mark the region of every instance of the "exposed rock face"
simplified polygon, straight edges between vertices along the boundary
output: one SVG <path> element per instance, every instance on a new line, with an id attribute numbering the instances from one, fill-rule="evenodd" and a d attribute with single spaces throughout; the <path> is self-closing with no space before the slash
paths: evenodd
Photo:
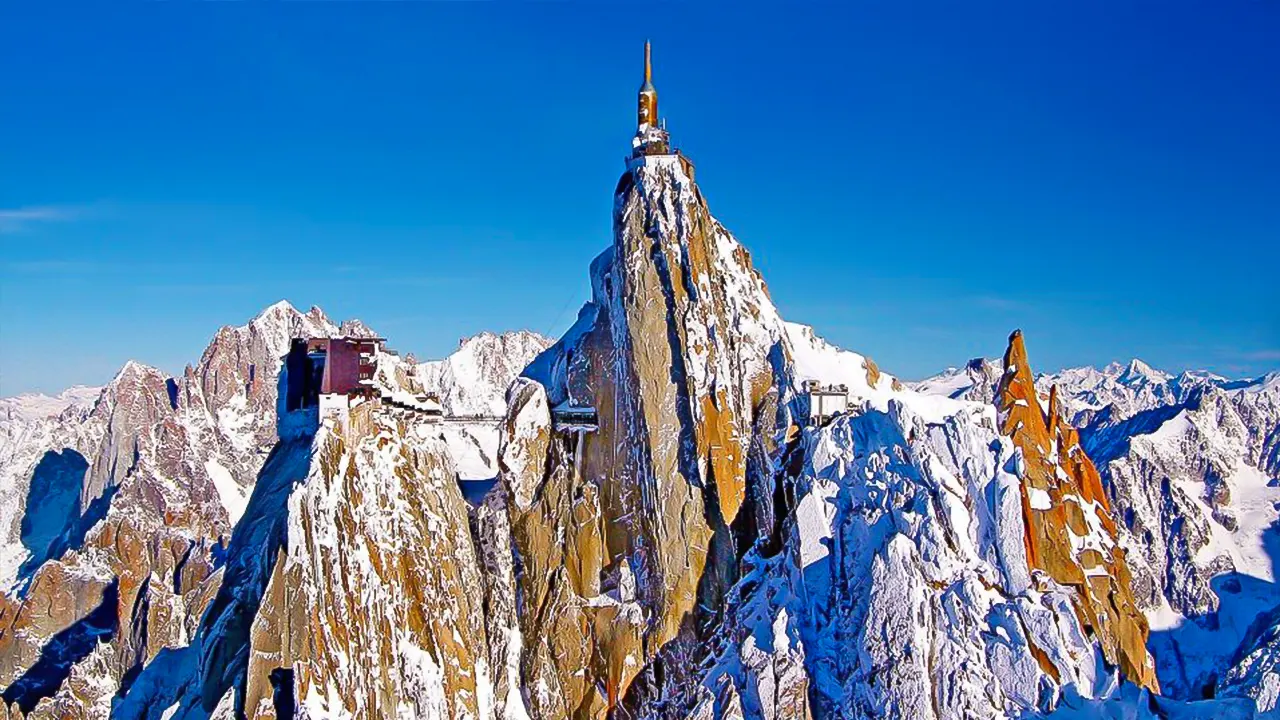
<path id="1" fill-rule="evenodd" d="M 1244 538 L 1265 542 L 1275 509 L 1264 469 L 1276 466 L 1277 435 L 1256 430 L 1279 406 L 1269 388 L 1180 380 L 1134 365 L 1079 392 L 1036 389 L 1019 335 L 1000 364 L 981 361 L 910 390 L 866 357 L 828 345 L 809 328 L 782 322 L 744 248 L 714 218 L 679 157 L 645 157 L 622 178 L 615 196 L 613 245 L 591 264 L 593 295 L 572 329 L 552 347 L 533 334 L 474 337 L 447 361 L 426 364 L 386 357 L 372 383 L 386 393 L 437 392 L 451 414 L 501 415 L 487 434 L 453 435 L 409 410 L 369 401 L 338 421 L 277 412 L 279 361 L 290 335 L 370 331 L 276 305 L 245 327 L 222 330 L 198 365 L 176 379 L 130 364 L 89 409 L 71 399 L 56 422 L 13 413 L 0 423 L 0 451 L 22 459 L 22 496 L 49 487 L 48 502 L 0 519 L 20 549 L 0 555 L 19 583 L 0 600 L 0 720 L 13 716 L 106 718 L 701 718 L 1024 718 L 1050 713 L 1185 717 L 1204 709 L 1147 697 L 1158 684 L 1140 606 L 1178 596 L 1189 613 L 1203 606 L 1205 587 L 1187 579 L 1226 546 L 1225 568 L 1254 568 Z M 1276 703 L 1276 618 L 1268 616 L 1243 631 L 1228 672 L 1194 680 L 1228 698 L 1210 710 L 1224 720 Z M 806 425 L 809 381 L 848 386 L 849 409 L 821 427 Z M 1220 600 L 1214 622 L 1235 623 L 1223 591 L 1261 602 L 1270 591 L 1235 576 L 1240 592 L 1205 580 Z M 497 474 L 496 488 L 469 507 L 456 480 Z M 1121 418 L 1123 403 L 1096 404 L 1132 385 L 1134 416 Z M 1188 657 L 1183 635 L 1156 638 Z M 1083 442 L 1065 415 L 1091 422 Z M 1146 537 L 1159 527 L 1170 538 L 1163 548 Z M 1108 459 L 1100 475 L 1085 450 Z"/>
<path id="2" fill-rule="evenodd" d="M 1020 476 L 1013 440 L 1000 434 L 993 405 L 922 396 L 882 379 L 874 388 L 860 382 L 861 356 L 835 350 L 798 327 L 789 333 L 797 381 L 815 377 L 849 384 L 856 411 L 821 428 L 805 429 L 792 445 L 782 466 L 780 551 L 761 545 L 746 555 L 744 576 L 730 594 L 714 660 L 694 701 L 696 717 L 1017 717 L 1054 709 L 1067 686 L 1102 694 L 1110 681 L 1095 660 L 1101 649 L 1080 624 L 1075 590 L 1034 574 L 1028 563 Z"/>
<path id="3" fill-rule="evenodd" d="M 1002 433 L 1012 438 L 1021 453 L 1022 498 L 1028 564 L 1034 570 L 1044 571 L 1055 583 L 1075 589 L 1074 604 L 1086 627 L 1099 639 L 1107 661 L 1118 666 L 1129 680 L 1143 687 L 1158 690 L 1155 667 L 1146 649 L 1148 624 L 1133 598 L 1129 573 L 1108 498 L 1100 476 L 1079 442 L 1078 432 L 1061 418 L 1056 389 L 1050 391 L 1047 409 L 1042 406 L 1035 387 L 1021 332 L 1014 332 L 1004 359 L 1005 373 L 996 395 Z"/>
<path id="4" fill-rule="evenodd" d="M 283 301 L 267 308 L 246 325 L 224 327 L 220 329 L 194 368 L 188 368 L 179 386 L 179 402 L 203 411 L 203 422 L 218 441 L 247 455 L 244 462 L 227 466 L 240 485 L 248 487 L 276 440 L 278 383 L 283 357 L 287 354 L 291 337 L 321 337 L 347 334 L 374 335 L 360 321 L 346 321 L 339 327 L 314 306 L 305 315 Z"/>
<path id="5" fill-rule="evenodd" d="M 524 700 L 521 674 L 521 655 L 523 640 L 520 627 L 514 564 L 506 496 L 503 492 L 490 492 L 476 512 L 473 527 L 481 568 L 488 648 L 488 662 L 493 682 L 493 716 L 505 720 L 527 720 L 529 716 Z"/>
<path id="6" fill-rule="evenodd" d="M 282 302 L 269 308 L 245 326 L 223 328 L 218 332 L 196 366 L 188 368 L 181 378 L 170 378 L 152 368 L 130 361 L 110 384 L 89 397 L 87 388 L 67 393 L 61 398 L 3 400 L 9 408 L 10 419 L 0 422 L 0 477 L 7 502 L 0 505 L 0 586 L 12 587 L 24 562 L 38 566 L 43 559 L 24 546 L 20 534 L 31 482 L 44 453 L 74 451 L 89 466 L 83 477 L 73 478 L 77 497 L 73 513 L 85 515 L 94 504 L 105 510 L 104 497 L 145 463 L 176 483 L 215 489 L 229 524 L 243 504 L 256 472 L 275 441 L 276 381 L 289 338 L 298 334 L 330 334 L 338 330 L 317 308 L 303 315 Z M 191 481 L 182 464 L 196 461 L 207 466 L 190 471 L 199 478 Z M 30 407 L 61 408 L 59 415 L 35 414 Z"/>
<path id="7" fill-rule="evenodd" d="M 467 512 L 443 443 L 431 437 L 429 427 L 410 418 L 399 421 L 366 405 L 354 411 L 350 420 L 316 437 L 311 468 L 302 484 L 288 499 L 288 536 L 276 559 L 251 631 L 244 705 L 248 718 L 274 717 L 280 676 L 290 678 L 297 702 L 315 716 L 461 718 L 486 716 L 493 703 L 481 595 L 471 590 L 483 583 L 468 527 Z"/>
<path id="8" fill-rule="evenodd" d="M 513 499 L 509 509 L 522 599 L 523 670 L 531 713 L 539 717 L 603 717 L 631 692 L 634 704 L 688 678 L 706 608 L 714 608 L 736 574 L 734 526 L 747 500 L 748 456 L 755 441 L 770 444 L 783 420 L 766 398 L 777 394 L 778 378 L 769 354 L 778 351 L 783 328 L 745 251 L 710 215 L 701 196 L 674 158 L 649 158 L 623 180 L 615 200 L 615 242 L 592 266 L 593 298 L 568 336 L 530 371 L 539 384 L 517 388 L 507 417 L 512 433 L 502 453 L 502 478 Z M 596 409 L 600 429 L 583 435 L 556 431 L 547 408 L 564 403 Z"/>
<path id="9" fill-rule="evenodd" d="M 18 703 L 34 717 L 44 717 L 67 703 L 67 692 L 84 695 L 94 688 L 59 682 L 72 676 L 76 666 L 90 661 L 108 674 L 96 682 L 103 696 L 91 698 L 90 707 L 101 707 L 121 681 L 169 643 L 184 643 L 192 618 L 202 610 L 203 584 L 213 572 L 213 546 L 227 527 L 219 497 L 201 461 L 202 455 L 170 400 L 163 374 L 132 362 L 106 388 L 84 422 L 85 435 L 98 438 L 83 445 L 94 460 L 83 472 L 78 501 L 46 555 L 51 559 L 32 569 L 25 583 L 6 596 L 0 609 L 0 682 L 10 686 L 5 697 Z M 52 698 L 51 704 L 34 707 L 41 698 Z"/>
<path id="10" fill-rule="evenodd" d="M 290 499 L 289 552 L 277 581 L 283 581 L 281 610 L 292 615 L 284 660 L 292 659 L 299 701 L 328 715 L 349 713 L 360 718 L 410 714 L 422 718 L 475 718 L 487 716 L 493 701 L 481 594 L 474 591 L 483 584 L 468 525 L 467 508 L 457 484 L 455 472 L 443 443 L 430 437 L 429 427 L 406 420 L 389 424 L 387 418 L 372 413 L 368 419 L 354 417 L 341 436 L 323 438 L 321 471 Z M 264 653 L 255 646 L 254 660 L 267 672 L 275 661 L 268 633 Z"/>
<path id="11" fill-rule="evenodd" d="M 252 719 L 298 714 L 310 717 L 488 718 L 499 705 L 512 718 L 521 701 L 505 675 L 495 698 L 485 611 L 501 603 L 482 591 L 486 583 L 448 449 L 422 415 L 364 402 L 342 421 L 325 420 L 314 437 L 291 417 L 288 426 L 302 431 L 279 442 L 261 473 L 245 515 L 231 539 L 223 581 L 189 646 L 148 667 L 120 706 L 119 718 L 197 718 L 233 712 Z M 490 553 L 484 562 L 501 567 L 502 557 Z M 501 575 L 512 582 L 509 553 Z M 484 535 L 500 539 L 500 527 Z"/>
<path id="12" fill-rule="evenodd" d="M 113 697 L 130 689 L 141 668 L 155 666 L 143 685 L 155 685 L 160 676 L 170 691 L 139 696 L 180 698 L 199 664 L 219 665 L 216 679 L 200 682 L 201 708 L 206 690 L 214 694 L 211 707 L 234 708 L 234 699 L 210 689 L 246 670 L 247 663 L 229 662 L 238 632 L 248 638 L 248 626 L 229 632 L 226 626 L 202 631 L 224 639 L 208 645 L 195 634 L 201 618 L 219 592 L 233 527 L 246 510 L 258 476 L 277 443 L 277 396 L 282 360 L 291 337 L 374 333 L 356 320 L 335 325 L 317 308 L 303 314 L 279 302 L 243 326 L 220 329 L 198 363 L 176 379 L 131 361 L 105 389 L 69 391 L 56 398 L 30 397 L 0 400 L 5 416 L 0 422 L 0 490 L 6 499 L 0 511 L 0 568 L 7 591 L 0 599 L 0 687 L 34 717 L 81 715 L 106 718 Z M 482 336 L 467 343 L 468 355 L 425 366 L 453 368 L 435 379 L 441 395 L 464 402 L 498 393 L 547 343 L 534 334 Z M 440 431 L 404 442 L 415 447 L 393 478 L 415 472 L 423 475 L 412 488 L 398 488 L 395 501 L 427 510 L 424 493 L 443 482 L 456 495 L 452 454 L 475 464 L 496 466 L 498 428 L 456 428 L 468 444 L 439 453 Z M 383 587 L 392 596 L 400 582 L 419 603 L 404 601 L 353 642 L 382 637 L 381 630 L 450 596 L 445 587 L 479 587 L 474 560 L 457 562 L 470 575 L 442 579 L 436 586 L 422 586 L 417 574 L 429 557 L 416 554 L 391 577 L 384 562 L 373 580 L 351 567 L 339 580 Z M 374 681 L 337 667 L 332 655 L 306 656 L 306 687 L 340 688 L 353 707 L 386 707 L 388 694 L 407 693 L 415 681 L 430 684 L 430 663 L 419 657 L 412 672 L 378 696 L 357 697 L 357 687 Z M 456 546 L 440 548 L 443 554 L 474 553 L 464 511 L 437 498 L 438 507 L 419 518 L 434 527 L 460 528 Z M 397 646 L 406 653 L 419 646 L 447 678 L 457 669 L 443 659 L 456 655 L 452 635 L 434 646 L 412 644 L 437 640 L 421 633 Z M 478 600 L 467 612 L 462 651 L 476 653 L 480 669 L 488 661 Z M 408 362 L 387 362 L 383 381 L 414 393 L 422 392 L 422 369 Z M 469 713 L 489 712 L 488 688 L 479 671 L 470 674 Z M 312 625 L 355 612 L 355 606 L 329 602 L 310 608 Z M 311 577 L 296 566 L 292 571 L 293 590 L 324 587 L 328 576 Z M 270 625 L 279 619 L 233 603 L 231 616 Z M 256 526 L 285 528 L 289 517 L 301 517 L 277 503 L 272 521 L 254 518 Z M 233 562 L 234 587 L 243 588 L 254 561 Z M 253 675 L 252 690 L 259 705 L 275 681 Z M 408 523 L 380 529 L 403 545 L 413 525 Z M 258 547 L 273 535 L 256 532 L 233 547 Z M 440 705 L 443 716 L 457 716 L 465 705 Z M 360 526 L 342 544 L 362 542 Z M 289 498 L 289 485 L 265 497 Z M 295 452 L 305 477 L 308 455 Z M 155 708 L 148 702 L 133 708 L 144 714 Z M 284 598 L 281 579 L 270 590 Z M 328 546 L 310 549 L 324 556 Z M 278 459 L 271 476 L 281 475 Z M 370 494 L 357 483 L 353 492 Z"/>
<path id="13" fill-rule="evenodd" d="M 1275 459 L 1280 436 L 1280 375 L 1273 374 L 1253 380 L 1233 381 L 1207 373 L 1168 374 L 1137 360 L 1100 369 L 1076 368 L 1036 378 L 1039 398 L 1046 398 L 1054 387 L 1062 415 L 1081 427 L 1081 443 L 1101 474 L 1132 578 L 1130 587 L 1152 628 L 1149 642 L 1162 692 L 1173 697 L 1194 700 L 1209 695 L 1265 698 L 1273 679 L 1266 661 L 1266 642 L 1259 648 L 1246 638 L 1260 638 L 1259 622 L 1280 603 L 1274 563 L 1280 548 L 1280 470 Z M 914 385 L 923 391 L 965 398 L 983 383 L 965 371 L 951 371 Z M 968 369 L 1000 365 L 994 361 L 973 361 Z"/>

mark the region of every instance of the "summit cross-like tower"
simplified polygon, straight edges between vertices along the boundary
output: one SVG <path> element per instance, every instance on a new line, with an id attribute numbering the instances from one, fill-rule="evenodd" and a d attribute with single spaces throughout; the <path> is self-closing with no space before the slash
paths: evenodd
<path id="1" fill-rule="evenodd" d="M 631 158 L 634 160 L 653 155 L 667 155 L 672 153 L 669 137 L 658 114 L 658 98 L 656 89 L 652 81 L 652 67 L 651 44 L 646 40 L 644 62 L 644 79 L 638 94 L 637 125 L 636 134 L 632 142 L 633 150 Z"/>
<path id="2" fill-rule="evenodd" d="M 646 127 L 651 125 L 655 126 L 659 125 L 658 116 L 658 101 L 656 89 L 652 82 L 651 47 L 650 42 L 646 40 L 644 52 L 644 81 L 639 91 L 638 106 L 638 130 L 643 131 Z"/>
<path id="3" fill-rule="evenodd" d="M 667 156 L 677 158 L 688 178 L 693 179 L 694 169 L 692 162 L 672 146 L 669 135 L 658 113 L 658 93 L 652 81 L 652 55 L 650 42 L 646 40 L 644 50 L 644 70 L 643 81 L 638 94 L 637 117 L 637 129 L 632 141 L 632 152 L 627 161 L 628 171 L 643 163 L 647 158 Z"/>

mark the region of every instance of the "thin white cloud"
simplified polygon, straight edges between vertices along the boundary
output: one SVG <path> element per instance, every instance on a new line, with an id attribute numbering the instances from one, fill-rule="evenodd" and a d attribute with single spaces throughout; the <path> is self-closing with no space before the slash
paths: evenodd
<path id="1" fill-rule="evenodd" d="M 83 208 L 79 206 L 59 205 L 33 206 L 17 208 L 0 208 L 0 234 L 10 234 L 19 232 L 32 225 L 40 223 L 69 221 L 75 219 L 82 214 Z"/>
<path id="2" fill-rule="evenodd" d="M 1023 301 L 1001 296 L 993 295 L 980 295 L 972 298 L 972 302 L 977 306 L 985 309 L 1008 312 L 1017 311 L 1022 311 L 1028 309 L 1029 304 Z"/>
<path id="3" fill-rule="evenodd" d="M 1280 348 L 1274 349 L 1265 349 L 1246 352 L 1242 354 L 1243 358 L 1250 361 L 1261 362 L 1280 361 Z"/>

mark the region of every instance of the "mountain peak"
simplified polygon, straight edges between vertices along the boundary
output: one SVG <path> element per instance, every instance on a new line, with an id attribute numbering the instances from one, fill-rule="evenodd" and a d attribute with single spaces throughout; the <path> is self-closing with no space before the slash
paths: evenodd
<path id="1" fill-rule="evenodd" d="M 276 300 L 273 304 L 263 307 L 259 314 L 252 317 L 256 320 L 263 318 L 267 318 L 271 315 L 290 315 L 299 314 L 297 307 L 294 307 L 292 303 L 287 300 Z"/>
<path id="2" fill-rule="evenodd" d="M 291 328 L 302 324 L 312 331 L 323 329 L 333 333 L 335 324 L 320 307 L 314 305 L 305 313 L 299 310 L 287 300 L 282 299 L 264 308 L 245 324 L 231 329 L 238 330 L 257 328 L 270 334 L 277 334 L 270 328 L 277 328 L 282 324 Z M 348 321 L 356 323 L 360 321 Z"/>
<path id="3" fill-rule="evenodd" d="M 995 397 L 1002 435 L 1007 436 L 1022 453 L 1020 476 L 1028 564 L 1063 586 L 1079 588 L 1073 602 L 1077 611 L 1096 630 L 1106 660 L 1119 668 L 1132 683 L 1155 690 L 1159 687 L 1154 668 L 1146 649 L 1148 626 L 1138 610 L 1130 587 L 1123 579 L 1130 576 L 1118 538 L 1118 530 L 1098 471 L 1080 447 L 1076 429 L 1060 419 L 1058 391 L 1053 385 L 1048 416 L 1040 403 L 1021 331 L 1013 332 L 1004 358 L 1005 370 Z M 1108 577 L 1106 588 L 1085 582 L 1094 577 Z"/>
<path id="4" fill-rule="evenodd" d="M 1164 382 L 1172 377 L 1165 373 L 1155 369 L 1140 359 L 1134 358 L 1128 364 L 1118 378 L 1120 382 L 1128 383 L 1146 380 L 1152 382 Z"/>
<path id="5" fill-rule="evenodd" d="M 126 361 L 109 384 L 115 385 L 133 378 L 154 374 L 159 375 L 164 375 L 161 371 L 154 367 L 142 363 L 132 359 Z"/>
<path id="6" fill-rule="evenodd" d="M 338 334 L 342 336 L 353 337 L 377 337 L 377 333 L 360 319 L 349 319 L 342 322 L 338 329 Z M 313 308 L 312 313 L 319 313 L 319 317 L 325 317 L 319 308 Z"/>

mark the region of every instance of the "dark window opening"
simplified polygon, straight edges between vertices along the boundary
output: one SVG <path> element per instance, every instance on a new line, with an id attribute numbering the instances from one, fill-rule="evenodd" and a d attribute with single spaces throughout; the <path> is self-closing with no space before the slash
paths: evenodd
<path id="1" fill-rule="evenodd" d="M 294 672 L 292 668 L 277 668 L 271 671 L 269 677 L 273 690 L 273 706 L 278 720 L 293 720 L 296 706 L 294 692 Z"/>

